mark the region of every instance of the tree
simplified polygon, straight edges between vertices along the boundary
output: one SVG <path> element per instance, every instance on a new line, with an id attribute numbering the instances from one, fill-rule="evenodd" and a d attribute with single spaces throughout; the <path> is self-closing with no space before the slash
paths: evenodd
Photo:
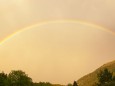
<path id="1" fill-rule="evenodd" d="M 74 86 L 70 83 L 69 82 L 67 86 Z"/>
<path id="2" fill-rule="evenodd" d="M 98 77 L 98 81 L 100 84 L 104 84 L 109 82 L 112 81 L 112 77 L 113 73 L 111 73 L 106 67 L 103 71 L 99 71 L 101 72 L 96 76 Z"/>
<path id="3" fill-rule="evenodd" d="M 115 86 L 115 82 L 114 79 L 112 71 L 111 73 L 106 67 L 103 71 L 101 70 L 97 75 L 98 81 L 99 82 L 94 84 L 97 86 Z"/>
<path id="4" fill-rule="evenodd" d="M 6 75 L 3 71 L 1 74 L 0 72 L 0 86 L 6 86 L 7 77 L 7 73 Z"/>
<path id="5" fill-rule="evenodd" d="M 75 81 L 74 80 L 73 86 L 78 86 L 77 82 Z"/>
<path id="6" fill-rule="evenodd" d="M 17 71 L 11 71 L 8 76 L 8 78 L 9 86 L 31 86 L 32 84 L 32 79 L 30 77 L 29 78 L 27 74 L 24 74 L 26 73 L 20 70 Z"/>

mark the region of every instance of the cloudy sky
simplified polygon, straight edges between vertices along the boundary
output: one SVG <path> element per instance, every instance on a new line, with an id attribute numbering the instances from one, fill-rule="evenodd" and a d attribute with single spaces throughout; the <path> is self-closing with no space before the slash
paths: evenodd
<path id="1" fill-rule="evenodd" d="M 14 32 L 21 29 L 22 28 L 26 27 L 35 23 L 38 23 L 42 21 L 46 21 L 64 19 L 72 19 L 79 20 L 77 19 L 83 20 L 87 22 L 92 22 L 92 23 L 100 25 L 114 31 L 115 15 L 114 9 L 115 11 L 115 0 L 9 0 L 0 0 L 0 35 L 0 39 L 2 39 L 7 36 L 13 32 Z"/>
<path id="2" fill-rule="evenodd" d="M 73 81 L 78 79 L 84 75 L 91 72 L 106 62 L 110 61 L 115 59 L 114 50 L 115 52 L 115 31 L 114 27 L 115 19 L 115 11 L 114 13 L 115 7 L 115 0 L 59 0 L 0 0 L 0 41 L 2 42 L 0 45 L 0 63 L 1 69 L 8 72 L 13 69 L 21 69 L 25 71 L 32 77 L 34 81 L 48 81 L 53 83 L 57 83 L 66 84 Z M 53 22 L 47 22 L 51 20 Z M 44 21 L 46 23 L 40 23 Z M 6 40 L 3 42 L 4 38 Z M 12 36 L 8 36 L 12 34 Z M 25 30 L 23 29 L 28 28 Z"/>

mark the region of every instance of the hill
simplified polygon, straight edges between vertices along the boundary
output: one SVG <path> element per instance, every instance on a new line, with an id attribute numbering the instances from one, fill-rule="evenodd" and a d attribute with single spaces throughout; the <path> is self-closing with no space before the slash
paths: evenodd
<path id="1" fill-rule="evenodd" d="M 93 72 L 87 75 L 86 75 L 78 80 L 78 82 L 79 86 L 93 86 L 94 83 L 97 82 L 97 74 L 99 71 L 104 69 L 105 68 L 109 69 L 112 73 L 113 71 L 114 76 L 115 74 L 115 59 L 114 61 L 104 64 L 104 65 L 97 69 Z"/>

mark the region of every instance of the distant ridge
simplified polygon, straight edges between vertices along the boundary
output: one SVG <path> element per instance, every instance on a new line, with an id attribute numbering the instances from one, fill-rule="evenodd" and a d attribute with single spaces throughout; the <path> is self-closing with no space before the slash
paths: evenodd
<path id="1" fill-rule="evenodd" d="M 79 86 L 93 86 L 96 81 L 97 83 L 97 74 L 99 71 L 104 69 L 105 68 L 109 69 L 109 71 L 113 72 L 114 76 L 115 74 L 115 60 L 111 62 L 109 62 L 103 65 L 97 69 L 93 72 L 87 75 L 86 75 L 78 80 L 78 82 Z"/>

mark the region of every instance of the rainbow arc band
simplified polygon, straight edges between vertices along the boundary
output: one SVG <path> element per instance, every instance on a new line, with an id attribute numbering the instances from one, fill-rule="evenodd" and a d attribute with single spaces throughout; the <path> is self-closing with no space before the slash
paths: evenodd
<path id="1" fill-rule="evenodd" d="M 75 20 L 69 19 L 65 19 L 63 20 L 59 20 L 47 21 L 39 22 L 35 24 L 30 25 L 24 28 L 22 28 L 19 30 L 15 32 L 3 39 L 0 43 L 0 45 L 4 44 L 6 41 L 11 40 L 9 39 L 20 33 L 27 30 L 35 27 L 40 26 L 47 24 L 60 23 L 75 23 L 84 25 L 92 27 L 94 27 L 101 30 L 109 33 L 113 35 L 114 36 L 115 36 L 115 32 L 112 31 L 99 25 L 97 25 L 93 23 L 81 20 Z"/>

